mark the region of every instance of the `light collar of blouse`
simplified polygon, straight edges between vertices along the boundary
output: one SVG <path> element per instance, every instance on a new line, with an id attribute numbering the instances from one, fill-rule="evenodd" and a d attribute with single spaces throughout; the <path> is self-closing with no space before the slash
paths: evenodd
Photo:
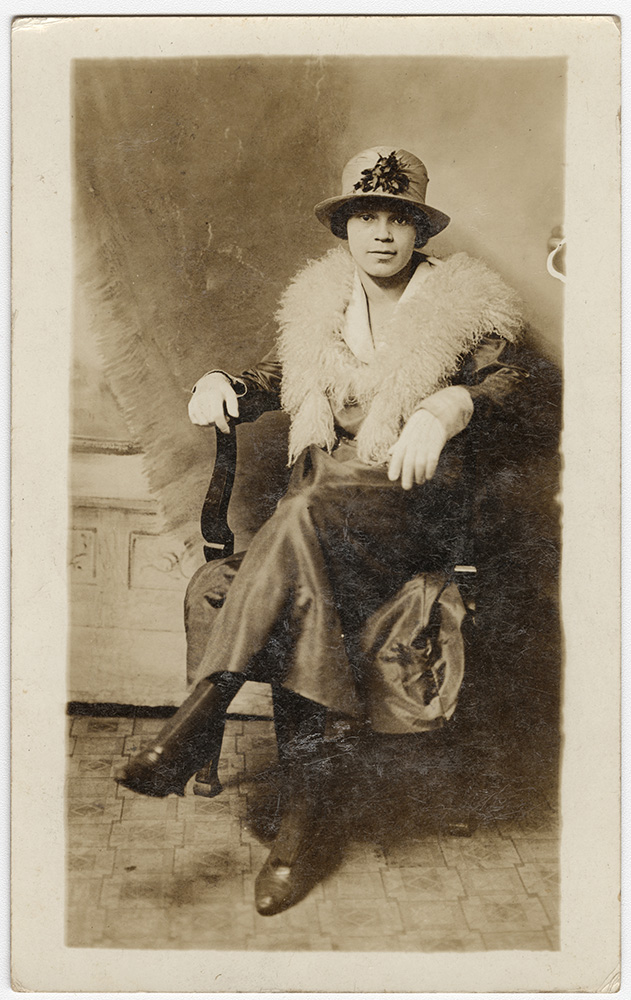
<path id="1" fill-rule="evenodd" d="M 364 363 L 369 363 L 383 342 L 375 343 L 371 327 L 367 297 L 357 270 L 356 269 L 351 297 L 345 313 L 345 323 L 342 335 L 345 342 L 357 359 Z M 439 264 L 438 260 L 428 256 L 424 261 L 420 262 L 405 289 L 394 311 L 395 316 L 400 302 L 404 302 L 427 277 L 432 265 Z"/>

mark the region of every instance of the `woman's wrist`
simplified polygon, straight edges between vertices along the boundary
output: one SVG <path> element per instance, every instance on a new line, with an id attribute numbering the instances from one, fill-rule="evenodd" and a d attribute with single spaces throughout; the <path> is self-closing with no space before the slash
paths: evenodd
<path id="1" fill-rule="evenodd" d="M 431 413 L 442 425 L 446 433 L 448 440 L 465 429 L 472 417 L 474 408 L 473 400 L 467 389 L 462 386 L 450 386 L 439 390 L 422 401 L 419 407 Z"/>
<path id="2" fill-rule="evenodd" d="M 233 376 L 223 370 L 217 370 L 209 370 L 202 376 L 197 381 L 191 390 L 191 394 L 195 393 L 200 382 L 209 375 L 221 375 L 229 382 L 238 397 L 244 396 L 247 392 L 247 385 L 243 380 L 238 377 Z M 235 391 L 237 386 L 241 388 L 240 392 Z"/>

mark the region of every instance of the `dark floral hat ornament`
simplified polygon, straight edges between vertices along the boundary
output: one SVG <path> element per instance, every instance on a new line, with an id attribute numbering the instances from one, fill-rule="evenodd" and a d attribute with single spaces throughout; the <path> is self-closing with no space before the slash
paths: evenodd
<path id="1" fill-rule="evenodd" d="M 448 216 L 425 203 L 428 175 L 424 164 L 413 154 L 403 149 L 394 149 L 390 146 L 378 146 L 364 150 L 347 162 L 342 174 L 342 194 L 315 205 L 315 213 L 320 222 L 332 230 L 335 235 L 344 236 L 345 226 L 336 225 L 335 215 L 345 206 L 355 201 L 372 197 L 397 200 L 413 207 L 426 218 L 430 238 L 444 229 L 450 220 Z"/>
<path id="2" fill-rule="evenodd" d="M 397 157 L 394 150 L 387 156 L 379 156 L 377 162 L 373 168 L 367 168 L 362 171 L 361 179 L 354 184 L 354 190 L 360 190 L 364 192 L 376 192 L 381 189 L 388 194 L 397 195 L 405 192 L 410 187 L 410 180 Z"/>

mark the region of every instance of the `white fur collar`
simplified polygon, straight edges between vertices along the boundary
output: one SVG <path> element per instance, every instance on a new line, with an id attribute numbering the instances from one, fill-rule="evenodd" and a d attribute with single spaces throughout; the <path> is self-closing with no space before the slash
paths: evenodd
<path id="1" fill-rule="evenodd" d="M 518 337 L 522 324 L 520 304 L 515 293 L 497 275 L 480 262 L 460 252 L 442 261 L 429 257 L 428 266 L 421 264 L 396 308 L 385 335 L 367 362 L 358 359 L 345 341 L 346 312 L 354 290 L 355 266 L 346 249 L 337 248 L 300 270 L 283 295 L 277 317 L 280 326 L 279 355 L 283 367 L 282 404 L 292 417 L 290 440 L 290 463 L 311 443 L 331 450 L 336 440 L 332 408 L 339 409 L 352 399 L 367 407 L 367 415 L 357 435 L 358 456 L 365 462 L 383 463 L 402 426 L 424 398 L 449 383 L 464 359 L 491 330 L 510 341 Z"/>

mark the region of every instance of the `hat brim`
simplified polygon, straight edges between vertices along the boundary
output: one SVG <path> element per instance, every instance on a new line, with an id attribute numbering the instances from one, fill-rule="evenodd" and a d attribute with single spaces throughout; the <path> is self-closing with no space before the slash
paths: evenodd
<path id="1" fill-rule="evenodd" d="M 446 228 L 451 218 L 433 207 L 404 196 L 372 191 L 353 195 L 345 195 L 327 199 L 317 204 L 314 209 L 315 214 L 319 221 L 328 228 L 330 228 L 331 220 L 337 211 L 347 204 L 364 200 L 368 198 L 390 200 L 396 201 L 413 207 L 427 218 L 430 230 L 429 238 L 433 237 Z"/>

